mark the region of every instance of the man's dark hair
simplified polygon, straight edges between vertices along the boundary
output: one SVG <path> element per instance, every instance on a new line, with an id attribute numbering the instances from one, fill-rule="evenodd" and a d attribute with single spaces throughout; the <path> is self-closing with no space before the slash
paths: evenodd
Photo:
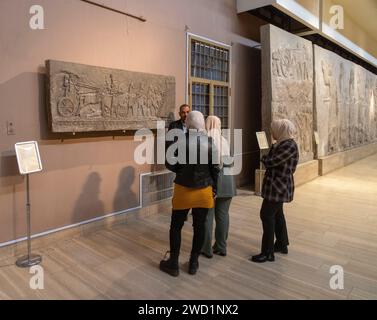
<path id="1" fill-rule="evenodd" d="M 182 110 L 182 108 L 186 107 L 190 108 L 191 111 L 191 109 L 190 105 L 186 104 L 182 104 L 179 109 L 180 113 Z"/>

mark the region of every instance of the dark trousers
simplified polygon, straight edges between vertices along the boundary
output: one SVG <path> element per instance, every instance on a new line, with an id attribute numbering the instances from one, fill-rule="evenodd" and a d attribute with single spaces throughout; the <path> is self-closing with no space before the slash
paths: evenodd
<path id="1" fill-rule="evenodd" d="M 205 223 L 209 208 L 192 208 L 193 228 L 193 235 L 191 255 L 199 255 L 204 241 L 205 231 Z M 179 255 L 181 244 L 181 231 L 190 209 L 183 210 L 173 210 L 171 219 L 170 234 L 169 232 L 170 240 L 170 249 L 171 255 Z"/>
<path id="2" fill-rule="evenodd" d="M 283 202 L 276 203 L 265 200 L 263 200 L 260 215 L 262 221 L 263 227 L 262 248 L 261 252 L 265 254 L 272 253 L 274 252 L 274 237 L 276 234 L 276 245 L 283 247 L 289 245 L 288 235 L 285 218 L 283 211 Z"/>
<path id="3" fill-rule="evenodd" d="M 229 228 L 229 210 L 232 198 L 225 198 L 217 197 L 215 201 L 215 207 L 209 210 L 207 217 L 206 224 L 205 239 L 203 245 L 202 252 L 210 256 L 213 254 L 213 250 L 218 251 L 222 253 L 226 253 L 227 249 L 227 243 Z M 216 223 L 215 232 L 215 242 L 212 248 L 213 222 L 215 218 Z"/>

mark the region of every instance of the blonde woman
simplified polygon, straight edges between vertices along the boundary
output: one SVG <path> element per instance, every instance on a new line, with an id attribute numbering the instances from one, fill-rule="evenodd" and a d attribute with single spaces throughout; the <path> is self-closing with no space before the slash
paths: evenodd
<path id="1" fill-rule="evenodd" d="M 180 252 L 181 240 L 181 230 L 187 218 L 189 210 L 192 209 L 193 225 L 193 236 L 191 253 L 189 263 L 189 274 L 194 275 L 197 271 L 199 267 L 198 258 L 203 244 L 205 232 L 205 223 L 208 212 L 214 205 L 219 168 L 218 164 L 212 161 L 213 155 L 216 157 L 216 151 L 211 138 L 206 135 L 204 118 L 201 112 L 195 111 L 191 111 L 187 116 L 186 123 L 188 130 L 182 140 L 177 142 L 179 146 L 181 142 L 185 152 L 183 159 L 179 153 L 180 149 L 178 146 L 178 162 L 175 164 L 169 164 L 167 168 L 176 173 L 172 203 L 173 208 L 172 212 L 169 236 L 170 240 L 170 256 L 168 260 L 162 260 L 160 263 L 160 269 L 172 276 L 179 276 L 179 267 L 178 260 Z M 172 159 L 167 159 L 168 164 Z"/>
<path id="2" fill-rule="evenodd" d="M 228 142 L 221 134 L 221 120 L 215 116 L 208 116 L 206 120 L 206 128 L 208 136 L 212 137 L 217 150 L 219 150 L 219 161 L 221 170 L 220 173 L 217 186 L 217 196 L 215 200 L 214 208 L 210 209 L 206 221 L 206 231 L 205 238 L 201 253 L 208 258 L 212 258 L 214 253 L 221 256 L 226 256 L 227 252 L 227 242 L 229 227 L 229 210 L 232 199 L 236 194 L 236 190 L 234 178 L 228 171 L 224 172 L 224 168 L 231 166 L 230 149 Z M 215 234 L 215 242 L 212 247 L 213 223 L 214 219 L 216 221 Z"/>
<path id="3" fill-rule="evenodd" d="M 263 181 L 262 192 L 263 201 L 260 213 L 263 227 L 262 247 L 259 255 L 252 256 L 251 261 L 259 263 L 275 260 L 274 252 L 288 253 L 288 245 L 289 245 L 287 228 L 282 205 L 286 202 L 292 202 L 295 188 L 293 175 L 299 160 L 299 153 L 297 145 L 294 139 L 296 133 L 296 129 L 293 123 L 287 119 L 281 119 L 272 121 L 271 128 L 272 138 L 276 141 L 271 147 L 268 155 L 263 156 L 261 160 L 266 169 L 265 176 Z M 274 237 L 276 234 L 276 241 L 274 245 Z"/>

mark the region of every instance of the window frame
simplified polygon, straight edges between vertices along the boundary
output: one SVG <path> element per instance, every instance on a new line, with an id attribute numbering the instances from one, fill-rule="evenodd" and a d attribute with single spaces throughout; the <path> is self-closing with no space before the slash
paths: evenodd
<path id="1" fill-rule="evenodd" d="M 192 87 L 193 83 L 205 84 L 209 85 L 209 115 L 214 115 L 214 90 L 215 86 L 220 86 L 228 88 L 228 111 L 227 113 L 228 125 L 222 129 L 233 129 L 232 114 L 232 56 L 232 46 L 224 43 L 201 36 L 188 32 L 186 34 L 187 41 L 186 56 L 186 95 L 185 102 L 192 107 Z M 192 40 L 196 40 L 205 44 L 222 48 L 228 50 L 229 54 L 228 67 L 229 68 L 228 75 L 228 80 L 227 82 L 196 77 L 191 75 L 191 60 Z"/>

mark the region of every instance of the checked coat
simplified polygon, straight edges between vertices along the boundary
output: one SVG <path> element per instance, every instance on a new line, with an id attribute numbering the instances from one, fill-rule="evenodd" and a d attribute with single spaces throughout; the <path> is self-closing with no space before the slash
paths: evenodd
<path id="1" fill-rule="evenodd" d="M 262 197 L 267 200 L 273 202 L 291 202 L 293 198 L 295 186 L 294 185 L 294 179 L 293 175 L 296 169 L 299 159 L 299 151 L 296 143 L 293 139 L 289 139 L 272 145 L 268 154 L 263 156 L 261 160 L 266 169 L 262 189 Z"/>

